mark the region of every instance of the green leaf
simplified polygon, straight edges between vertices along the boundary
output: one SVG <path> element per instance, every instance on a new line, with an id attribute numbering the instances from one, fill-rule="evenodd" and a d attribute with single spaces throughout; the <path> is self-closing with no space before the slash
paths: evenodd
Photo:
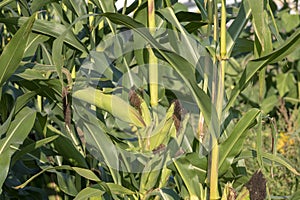
<path id="1" fill-rule="evenodd" d="M 165 118 L 161 120 L 161 121 L 151 134 L 150 141 L 150 150 L 152 150 L 158 147 L 162 144 L 165 145 L 167 145 L 169 141 L 170 137 L 176 135 L 176 129 L 173 127 L 172 126 L 174 122 L 173 117 L 175 103 L 172 103 L 170 107 L 165 115 Z M 144 137 L 147 138 L 146 133 Z"/>
<path id="2" fill-rule="evenodd" d="M 253 123 L 253 122 L 257 116 L 260 112 L 258 109 L 252 109 L 246 113 L 235 126 L 234 128 L 228 137 L 224 142 L 220 144 L 219 151 L 220 152 L 219 159 L 219 176 L 220 176 L 225 173 L 230 165 L 232 164 L 234 157 L 238 155 L 242 149 L 243 144 L 246 134 L 245 135 L 246 132 Z"/>
<path id="3" fill-rule="evenodd" d="M 59 188 L 65 193 L 71 196 L 75 196 L 79 193 L 78 192 L 74 183 L 75 183 L 75 177 L 69 174 L 60 172 L 56 172 L 58 183 Z"/>
<path id="4" fill-rule="evenodd" d="M 294 80 L 294 77 L 292 73 L 281 73 L 276 76 L 276 83 L 278 91 L 280 95 L 280 97 L 284 97 L 286 93 L 290 91 L 290 87 L 288 86 L 296 84 Z"/>
<path id="5" fill-rule="evenodd" d="M 196 59 L 197 59 L 197 55 L 194 54 L 196 53 L 195 51 L 192 44 L 191 45 L 188 33 L 183 27 L 180 23 L 178 19 L 177 20 L 177 15 L 175 15 L 174 10 L 169 7 L 163 9 L 160 9 L 158 12 L 162 14 L 166 19 L 167 20 L 179 30 L 180 30 L 182 38 L 184 41 L 185 46 L 184 44 L 185 51 L 190 52 L 188 53 L 192 55 L 191 60 Z"/>
<path id="6" fill-rule="evenodd" d="M 108 1 L 98 0 L 94 0 L 94 2 L 99 6 L 97 7 L 101 8 L 103 13 L 111 13 L 115 12 L 115 8 L 114 1 Z M 115 33 L 116 31 L 116 26 L 111 23 L 110 20 L 107 20 L 110 28 L 111 28 L 112 32 Z"/>
<path id="7" fill-rule="evenodd" d="M 35 15 L 34 15 L 28 19 L 17 32 L 8 44 L 4 49 L 0 57 L 0 86 L 2 86 L 7 79 L 14 73 L 19 66 L 26 48 L 28 38 L 35 20 Z"/>
<path id="8" fill-rule="evenodd" d="M 239 10 L 239 12 L 236 18 L 233 22 L 228 29 L 226 37 L 226 41 L 227 55 L 230 56 L 233 48 L 236 44 L 236 42 L 242 32 L 248 21 L 251 14 L 251 10 L 248 8 L 249 6 L 247 1 L 243 1 Z"/>
<path id="9" fill-rule="evenodd" d="M 268 160 L 272 161 L 281 165 L 285 167 L 293 173 L 298 176 L 300 176 L 300 173 L 295 169 L 297 168 L 294 168 L 286 158 L 282 157 L 279 155 L 275 155 L 271 153 L 263 152 L 262 153 L 262 157 Z"/>
<path id="10" fill-rule="evenodd" d="M 11 161 L 12 165 L 24 155 L 29 153 L 53 141 L 59 137 L 58 135 L 53 135 L 55 136 L 48 137 L 32 143 L 22 148 L 21 151 L 17 152 L 16 152 Z"/>
<path id="11" fill-rule="evenodd" d="M 208 19 L 207 18 L 207 12 L 205 8 L 205 4 L 204 0 L 195 0 L 195 2 L 200 11 L 200 12 L 202 15 L 204 20 Z"/>
<path id="12" fill-rule="evenodd" d="M 164 159 L 159 156 L 154 156 L 156 157 L 151 158 L 151 160 L 145 164 L 145 168 L 143 170 L 140 180 L 140 187 L 139 191 L 143 194 L 157 187 L 160 179 L 161 172 L 160 168 L 163 168 L 164 166 L 165 159 Z"/>
<path id="13" fill-rule="evenodd" d="M 6 120 L 0 127 L 0 137 L 2 137 L 7 131 L 11 123 L 13 117 L 15 113 L 15 109 L 14 107 L 10 114 L 8 118 Z"/>
<path id="14" fill-rule="evenodd" d="M 65 37 L 65 31 L 63 34 L 54 40 L 52 50 L 52 59 L 56 68 L 56 71 L 57 73 L 62 86 L 62 87 L 64 86 L 64 82 L 63 78 L 62 69 L 64 65 L 64 55 L 62 53 L 63 46 L 63 42 Z"/>
<path id="15" fill-rule="evenodd" d="M 107 187 L 110 189 L 111 193 L 115 194 L 130 195 L 134 194 L 136 193 L 126 188 L 121 185 L 112 183 L 106 183 Z"/>
<path id="16" fill-rule="evenodd" d="M 290 14 L 288 8 L 286 11 L 281 14 L 281 16 L 280 16 L 282 21 L 281 21 L 278 23 L 282 25 L 282 29 L 285 29 L 286 32 L 290 32 L 299 26 L 300 20 L 300 19 L 299 15 L 295 14 Z"/>
<path id="17" fill-rule="evenodd" d="M 53 2 L 57 2 L 60 0 L 42 0 L 44 1 L 37 0 L 33 0 L 31 4 L 31 10 L 34 12 L 38 11 L 40 9 L 48 4 L 52 3 Z"/>
<path id="18" fill-rule="evenodd" d="M 41 71 L 34 69 L 25 69 L 25 71 L 17 73 L 15 75 L 23 79 L 31 81 L 34 80 L 48 80 L 48 78 L 43 74 L 45 73 L 41 73 Z"/>
<path id="19" fill-rule="evenodd" d="M 87 179 L 92 180 L 98 182 L 102 181 L 97 177 L 93 171 L 87 169 L 75 167 L 72 167 L 73 170 L 81 176 Z"/>
<path id="20" fill-rule="evenodd" d="M 73 109 L 77 112 L 74 114 L 77 118 L 79 116 L 81 120 L 76 123 L 82 124 L 82 127 L 80 127 L 85 134 L 85 138 L 87 146 L 87 148 L 95 158 L 109 166 L 110 171 L 115 183 L 120 183 L 120 178 L 117 171 L 119 168 L 119 162 L 117 153 L 114 144 L 102 128 L 101 121 L 94 116 L 83 108 L 76 107 Z"/>
<path id="21" fill-rule="evenodd" d="M 203 90 L 199 88 L 194 75 L 195 67 L 188 61 L 177 54 L 167 50 L 158 43 L 145 28 L 144 26 L 131 18 L 130 17 L 115 13 L 105 13 L 101 15 L 108 17 L 112 22 L 119 24 L 124 25 L 132 29 L 141 36 L 152 45 L 154 50 L 164 58 L 177 72 L 185 82 L 190 90 L 198 106 L 203 114 L 206 123 L 211 130 L 211 134 L 218 135 L 219 131 L 219 124 L 218 119 L 215 108 L 212 104 L 209 97 Z"/>
<path id="22" fill-rule="evenodd" d="M 104 189 L 99 186 L 97 187 L 93 186 L 95 187 L 89 187 L 85 188 L 78 193 L 74 200 L 86 200 L 92 197 L 100 197 L 106 192 L 102 190 Z M 102 199 L 101 197 L 100 199 Z"/>
<path id="23" fill-rule="evenodd" d="M 67 7 L 74 11 L 78 17 L 82 16 L 86 14 L 87 14 L 86 4 L 85 1 L 79 0 L 63 0 L 63 3 L 67 5 Z"/>
<path id="24" fill-rule="evenodd" d="M 291 200 L 296 200 L 300 199 L 300 191 L 298 191 L 294 193 L 290 199 Z"/>
<path id="25" fill-rule="evenodd" d="M 293 173 L 298 176 L 300 176 L 300 174 L 295 167 L 294 168 L 287 159 L 277 154 L 278 155 L 271 154 L 273 153 L 261 152 L 264 162 L 269 161 L 274 162 L 281 165 L 285 167 Z M 243 159 L 256 158 L 257 156 L 257 152 L 254 150 L 245 150 L 233 161 L 236 162 L 239 160 Z"/>
<path id="26" fill-rule="evenodd" d="M 245 187 L 244 186 L 241 192 L 240 192 L 236 198 L 236 200 L 250 200 L 250 195 L 249 190 Z"/>
<path id="27" fill-rule="evenodd" d="M 224 109 L 226 112 L 232 106 L 235 100 L 239 94 L 246 86 L 250 81 L 253 76 L 262 68 L 268 65 L 268 64 L 275 63 L 282 60 L 285 57 L 294 51 L 295 51 L 295 49 L 299 48 L 300 42 L 300 29 L 298 29 L 282 46 L 271 53 L 269 54 L 254 60 L 250 61 L 247 65 L 242 75 L 237 84 L 234 88 L 231 94 L 227 104 L 225 108 Z"/>
<path id="28" fill-rule="evenodd" d="M 166 200 L 174 200 L 181 199 L 179 195 L 174 191 L 171 189 L 161 188 L 163 189 L 160 188 L 156 189 L 148 193 L 147 194 L 146 199 L 149 199 L 149 197 L 154 196 L 158 196 L 162 197 L 159 199 Z"/>
<path id="29" fill-rule="evenodd" d="M 276 95 L 272 95 L 264 99 L 263 100 L 261 104 L 261 108 L 264 113 L 265 114 L 266 114 L 272 111 L 274 108 L 275 107 L 278 105 L 279 101 L 277 96 Z"/>
<path id="30" fill-rule="evenodd" d="M 198 22 L 202 20 L 202 17 L 200 13 L 195 13 L 189 12 L 182 11 L 178 12 L 174 15 L 176 15 L 176 19 L 180 22 L 192 22 L 190 21 Z M 159 11 L 162 10 L 161 8 Z"/>
<path id="31" fill-rule="evenodd" d="M 56 38 L 62 35 L 69 28 L 59 23 L 44 20 L 36 19 L 34 23 L 32 29 L 33 30 L 39 33 L 47 35 Z M 73 47 L 78 50 L 85 53 L 87 51 L 86 47 L 82 44 L 72 32 L 73 31 L 68 31 L 64 37 L 64 42 L 65 42 Z M 24 24 L 27 19 L 26 17 L 21 17 L 17 18 L 0 18 L 0 22 L 5 24 L 19 26 Z"/>
<path id="32" fill-rule="evenodd" d="M 267 14 L 264 7 L 264 1 L 258 0 L 248 0 L 249 7 L 251 8 L 251 11 L 253 19 L 252 21 L 254 29 L 259 41 L 263 52 L 270 52 L 272 49 L 272 41 L 271 34 L 270 30 L 266 21 Z"/>
<path id="33" fill-rule="evenodd" d="M 2 169 L 0 173 L 0 187 L 2 188 L 2 186 L 6 178 L 9 169 L 11 157 L 17 149 L 23 142 L 32 129 L 35 119 L 36 113 L 35 111 L 27 107 L 25 107 L 16 115 L 14 120 L 13 120 L 3 138 L 1 136 L 0 145 L 0 168 Z M 0 189 L 0 194 L 1 192 L 2 189 Z"/>
<path id="34" fill-rule="evenodd" d="M 1 8 L 14 1 L 15 0 L 4 0 L 0 2 L 0 8 Z"/>
<path id="35" fill-rule="evenodd" d="M 55 148 L 60 155 L 62 155 L 65 160 L 71 163 L 75 166 L 86 168 L 88 168 L 88 166 L 84 157 L 83 156 L 74 145 L 70 139 L 68 138 L 61 132 L 54 127 L 48 124 L 47 127 L 47 136 L 50 137 L 55 135 L 59 135 L 60 137 L 53 141 Z"/>
<path id="36" fill-rule="evenodd" d="M 49 40 L 50 37 L 49 37 L 45 35 L 33 33 L 32 32 L 29 36 L 28 41 L 24 54 L 24 58 L 28 57 L 32 58 L 30 57 L 34 56 L 35 52 L 36 52 L 37 48 L 40 44 L 45 42 L 45 41 Z"/>
<path id="37" fill-rule="evenodd" d="M 200 188 L 202 188 L 202 183 L 204 183 L 205 179 L 207 176 L 207 161 L 206 157 L 201 157 L 196 153 L 190 153 L 192 154 L 188 154 L 184 157 L 182 157 L 175 159 L 173 159 L 173 164 L 175 168 L 175 169 L 172 170 L 176 170 L 180 176 L 180 177 L 183 181 L 189 193 L 190 197 L 199 197 L 203 196 L 202 192 Z M 172 166 L 169 167 L 172 168 Z"/>

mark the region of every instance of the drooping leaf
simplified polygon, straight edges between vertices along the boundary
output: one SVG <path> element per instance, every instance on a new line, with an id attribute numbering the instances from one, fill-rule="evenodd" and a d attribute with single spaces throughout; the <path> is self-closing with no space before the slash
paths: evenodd
<path id="1" fill-rule="evenodd" d="M 29 57 L 30 58 L 34 55 L 36 51 L 38 46 L 42 43 L 48 40 L 51 37 L 49 37 L 45 35 L 33 33 L 32 32 L 29 36 L 28 41 L 28 43 L 26 47 L 24 52 L 24 56 L 25 58 Z"/>
<path id="2" fill-rule="evenodd" d="M 18 148 L 23 142 L 32 129 L 35 119 L 36 113 L 35 111 L 27 107 L 25 107 L 16 115 L 14 120 L 11 123 L 7 131 L 4 136 L 5 137 L 1 137 L 0 144 L 0 166 L 2 170 L 1 169 L 0 176 L 0 185 L 1 187 L 0 192 L 1 194 L 2 186 L 5 180 L 9 169 L 11 157 Z"/>
<path id="3" fill-rule="evenodd" d="M 112 183 L 106 183 L 107 187 L 110 189 L 111 193 L 116 194 L 130 195 L 134 194 L 134 192 L 128 189 L 121 185 Z"/>
<path id="4" fill-rule="evenodd" d="M 89 187 L 85 188 L 79 192 L 76 196 L 74 200 L 84 200 L 94 197 L 102 197 L 102 195 L 106 192 L 99 186 L 97 187 L 93 186 L 91 187 Z"/>
<path id="5" fill-rule="evenodd" d="M 37 141 L 28 145 L 23 147 L 22 150 L 23 151 L 16 152 L 14 156 L 12 158 L 12 162 L 11 160 L 12 165 L 17 161 L 24 155 L 29 153 L 43 146 L 44 145 L 49 143 L 53 141 L 59 137 L 58 135 L 53 135 L 55 136 L 48 137 Z"/>
<path id="6" fill-rule="evenodd" d="M 5 47 L 0 57 L 0 86 L 2 86 L 7 79 L 14 73 L 19 66 L 19 64 L 21 61 L 23 57 L 24 52 L 26 48 L 28 38 L 35 20 L 35 15 L 34 15 L 28 19 L 17 32 L 11 40 Z"/>
<path id="7" fill-rule="evenodd" d="M 32 30 L 36 31 L 36 32 L 57 38 L 58 37 L 66 31 L 68 27 L 65 26 L 61 24 L 55 22 L 37 19 L 33 25 Z M 86 48 L 77 38 L 71 31 L 68 31 L 64 37 L 65 37 L 64 42 L 65 42 L 75 48 L 82 52 L 87 52 Z M 0 22 L 6 24 L 19 26 L 23 25 L 28 18 L 24 17 L 21 17 L 17 18 L 0 18 Z"/>
<path id="8" fill-rule="evenodd" d="M 280 154 L 275 155 L 271 153 L 263 152 L 261 152 L 261 155 L 263 159 L 266 164 L 270 163 L 270 161 L 285 167 L 293 173 L 298 176 L 300 175 L 300 174 L 295 167 L 293 167 L 291 163 L 285 158 L 279 155 Z M 240 155 L 233 161 L 236 162 L 239 160 L 242 159 L 256 158 L 257 156 L 257 152 L 254 150 L 243 150 Z M 269 162 L 266 162 L 267 161 Z"/>
<path id="9" fill-rule="evenodd" d="M 226 106 L 224 109 L 226 111 L 231 107 L 239 94 L 246 86 L 254 75 L 261 69 L 269 64 L 274 63 L 280 61 L 285 57 L 294 51 L 298 48 L 299 48 L 300 42 L 300 29 L 298 29 L 281 47 L 275 50 L 271 53 L 269 54 L 254 60 L 250 61 L 245 68 L 242 75 L 237 84 L 232 91 L 230 97 Z"/>
<path id="10" fill-rule="evenodd" d="M 205 122 L 209 125 L 207 126 L 211 129 L 211 133 L 217 135 L 219 132 L 219 124 L 218 119 L 215 108 L 212 104 L 210 99 L 206 93 L 201 89 L 197 85 L 194 74 L 195 67 L 188 61 L 177 54 L 167 50 L 158 43 L 145 28 L 144 26 L 131 18 L 127 16 L 125 16 L 115 13 L 105 13 L 102 15 L 109 18 L 113 22 L 119 24 L 124 25 L 132 29 L 141 36 L 152 45 L 154 50 L 164 58 L 177 72 L 182 78 L 185 82 L 190 90 L 197 104 L 201 110 L 205 119 Z"/>
<path id="11" fill-rule="evenodd" d="M 161 196 L 159 197 L 163 200 L 173 200 L 180 199 L 180 197 L 174 190 L 167 188 L 160 188 L 156 189 L 148 193 L 146 197 L 148 198 L 152 196 Z"/>
<path id="12" fill-rule="evenodd" d="M 79 127 L 84 134 L 85 140 L 86 140 L 87 148 L 92 155 L 101 162 L 108 166 L 111 173 L 113 179 L 115 183 L 120 183 L 120 179 L 119 175 L 117 171 L 119 168 L 119 162 L 117 152 L 115 146 L 106 133 L 106 130 L 102 129 L 103 125 L 102 122 L 84 108 L 80 108 L 77 106 L 73 109 L 75 110 L 74 117 L 76 118 L 76 122 L 81 125 Z"/>
<path id="13" fill-rule="evenodd" d="M 53 142 L 56 149 L 59 154 L 62 155 L 66 162 L 69 162 L 73 164 L 73 166 L 76 166 L 84 168 L 88 168 L 88 166 L 85 159 L 81 153 L 76 147 L 71 140 L 62 133 L 59 130 L 52 126 L 48 124 L 47 127 L 47 136 L 50 137 L 55 135 L 59 135 L 61 137 L 59 137 L 55 140 Z"/>
<path id="14" fill-rule="evenodd" d="M 279 155 L 275 155 L 271 153 L 266 152 L 262 152 L 262 157 L 270 161 L 272 161 L 285 167 L 293 173 L 298 176 L 300 176 L 300 174 L 295 167 L 293 167 L 291 163 L 285 158 Z"/>
<path id="15" fill-rule="evenodd" d="M 94 0 L 94 2 L 99 6 L 97 7 L 101 8 L 103 13 L 111 13 L 115 12 L 115 6 L 113 1 L 106 1 L 98 0 Z M 111 23 L 109 19 L 108 21 L 109 27 L 110 27 L 113 33 L 117 32 L 116 31 L 116 26 Z"/>
<path id="16" fill-rule="evenodd" d="M 90 170 L 82 168 L 74 167 L 72 169 L 79 174 L 79 175 L 88 179 L 91 180 L 98 182 L 102 181 L 95 175 L 95 173 Z"/>

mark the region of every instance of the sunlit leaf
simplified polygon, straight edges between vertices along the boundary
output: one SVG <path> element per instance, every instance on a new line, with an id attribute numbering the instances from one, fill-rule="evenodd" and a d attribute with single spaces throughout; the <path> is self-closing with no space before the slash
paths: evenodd
<path id="1" fill-rule="evenodd" d="M 228 137 L 224 142 L 220 144 L 219 151 L 220 151 L 219 160 L 219 175 L 221 175 L 226 172 L 228 168 L 233 161 L 234 157 L 238 155 L 242 149 L 244 140 L 246 135 L 245 134 L 246 132 L 253 123 L 260 111 L 257 109 L 252 109 L 245 114 L 235 126 L 234 128 Z"/>
<path id="2" fill-rule="evenodd" d="M 4 49 L 0 57 L 0 86 L 2 86 L 5 81 L 12 75 L 19 66 L 19 64 L 21 61 L 23 57 L 24 52 L 26 48 L 28 38 L 35 20 L 35 15 L 32 16 L 32 17 L 27 20 L 14 36 L 9 43 Z"/>

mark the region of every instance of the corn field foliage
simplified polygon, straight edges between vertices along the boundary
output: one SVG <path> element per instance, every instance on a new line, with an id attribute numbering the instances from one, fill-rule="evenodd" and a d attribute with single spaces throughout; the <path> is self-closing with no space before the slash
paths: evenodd
<path id="1" fill-rule="evenodd" d="M 298 1 L 246 0 L 227 5 L 226 0 L 193 0 L 198 10 L 193 12 L 176 0 L 136 0 L 129 5 L 125 0 L 123 8 L 117 9 L 114 0 L 1 0 L 0 5 L 0 30 L 1 34 L 0 79 L 0 199 L 146 199 L 162 200 L 192 199 L 252 200 L 275 199 L 300 199 L 300 111 L 300 19 Z"/>

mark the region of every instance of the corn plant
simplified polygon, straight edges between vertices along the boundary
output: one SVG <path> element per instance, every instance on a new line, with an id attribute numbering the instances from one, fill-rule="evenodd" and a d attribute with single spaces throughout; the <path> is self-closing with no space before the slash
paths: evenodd
<path id="1" fill-rule="evenodd" d="M 124 6 L 118 10 L 114 1 L 94 0 L 56 0 L 50 1 L 28 0 L 0 1 L 1 14 L 0 99 L 0 165 L 2 169 L 0 179 L 0 199 L 223 199 L 262 199 L 275 197 L 268 177 L 282 166 L 293 175 L 295 182 L 300 179 L 298 169 L 284 156 L 286 146 L 280 142 L 283 132 L 280 127 L 293 135 L 291 146 L 299 143 L 299 133 L 297 128 L 299 103 L 299 48 L 300 44 L 299 15 L 291 15 L 287 4 L 278 9 L 273 1 L 247 0 L 229 5 L 223 0 L 194 0 L 198 12 L 192 12 L 184 5 L 174 0 L 135 0 L 130 6 L 124 0 Z M 296 200 L 299 196 L 299 189 L 297 185 L 284 195 Z M 255 145 L 243 146 L 247 138 L 255 139 Z M 257 164 L 249 170 L 246 163 L 250 161 Z M 297 23 L 284 26 L 286 22 L 293 19 Z M 286 125 L 277 126 L 285 121 Z"/>

